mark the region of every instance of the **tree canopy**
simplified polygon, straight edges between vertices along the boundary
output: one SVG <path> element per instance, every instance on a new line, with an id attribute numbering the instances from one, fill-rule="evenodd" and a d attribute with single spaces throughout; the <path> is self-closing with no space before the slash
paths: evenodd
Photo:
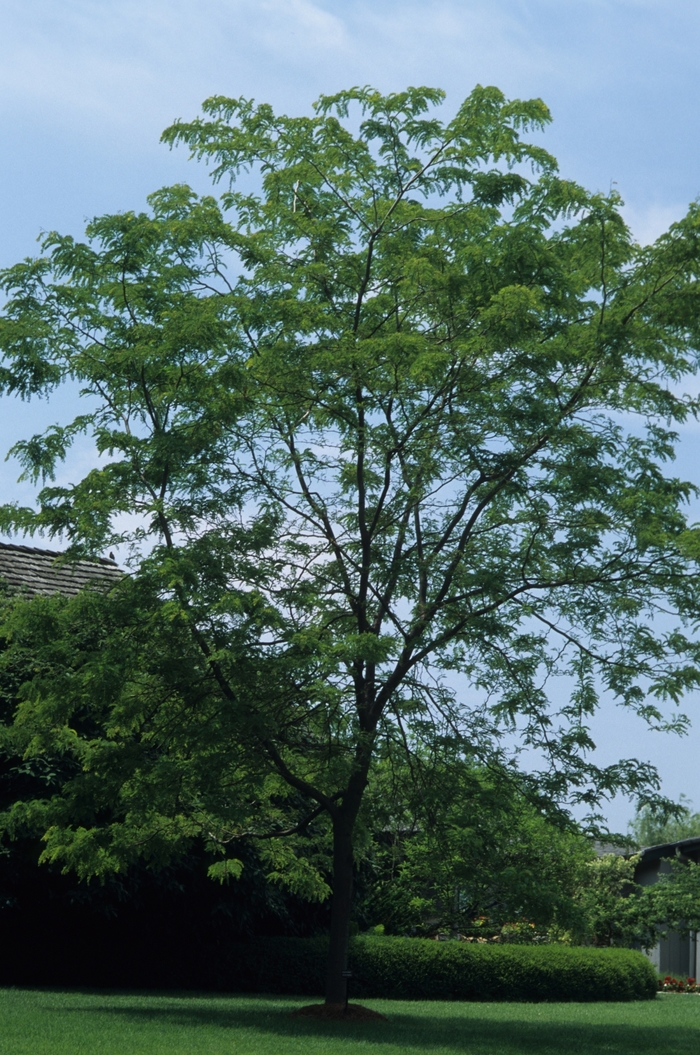
<path id="1" fill-rule="evenodd" d="M 200 119 L 166 129 L 164 140 L 212 163 L 223 188 L 217 200 L 178 185 L 150 195 L 148 212 L 104 216 L 88 225 L 86 242 L 50 233 L 39 257 L 4 271 L 1 280 L 8 297 L 0 325 L 3 389 L 24 397 L 49 394 L 70 378 L 81 384 L 86 408 L 72 423 L 19 442 L 12 449 L 30 479 L 43 481 L 35 508 L 3 507 L 0 528 L 62 537 L 81 555 L 129 544 L 137 584 L 148 584 L 162 630 L 182 640 L 182 667 L 112 681 L 106 692 L 94 692 L 88 670 L 56 689 L 39 678 L 25 693 L 18 722 L 43 728 L 79 755 L 91 734 L 75 719 L 74 701 L 104 709 L 106 739 L 139 742 L 177 727 L 167 750 L 190 790 L 160 797 L 162 751 L 144 751 L 139 775 L 153 765 L 153 807 L 105 833 L 96 819 L 79 829 L 66 817 L 47 834 L 57 855 L 75 863 L 91 840 L 115 861 L 194 825 L 223 847 L 247 831 L 256 805 L 274 830 L 296 832 L 324 817 L 332 832 L 333 896 L 328 1001 L 342 1000 L 355 843 L 376 762 L 404 752 L 419 776 L 423 758 L 457 758 L 507 774 L 542 810 L 590 805 L 620 791 L 658 801 L 654 768 L 628 759 L 604 768 L 594 764 L 589 720 L 603 698 L 629 708 L 654 726 L 683 728 L 683 716 L 663 708 L 698 683 L 697 648 L 685 628 L 698 612 L 697 539 L 683 512 L 693 487 L 668 472 L 677 426 L 698 411 L 682 382 L 697 369 L 700 208 L 695 206 L 650 248 L 637 245 L 622 218 L 617 194 L 593 194 L 559 176 L 554 158 L 524 137 L 550 120 L 542 101 L 508 101 L 497 89 L 477 87 L 446 123 L 431 114 L 444 94 L 424 87 L 390 95 L 360 88 L 319 99 L 313 117 L 285 117 L 247 99 L 210 98 Z M 100 461 L 75 484 L 55 484 L 55 468 L 81 433 L 93 438 Z M 82 784 L 104 780 L 114 756 L 108 746 L 84 762 Z M 117 799 L 132 788 L 129 768 L 113 772 Z M 25 750 L 42 751 L 42 734 L 35 732 Z"/>

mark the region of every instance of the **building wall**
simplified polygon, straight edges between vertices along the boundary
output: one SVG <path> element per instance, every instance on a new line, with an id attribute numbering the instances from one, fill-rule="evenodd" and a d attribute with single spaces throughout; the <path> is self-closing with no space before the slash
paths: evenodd
<path id="1" fill-rule="evenodd" d="M 672 932 L 667 938 L 661 941 L 651 950 L 647 954 L 656 970 L 662 975 L 687 976 L 697 978 L 699 973 L 698 956 L 698 937 L 696 933 L 686 938 Z"/>

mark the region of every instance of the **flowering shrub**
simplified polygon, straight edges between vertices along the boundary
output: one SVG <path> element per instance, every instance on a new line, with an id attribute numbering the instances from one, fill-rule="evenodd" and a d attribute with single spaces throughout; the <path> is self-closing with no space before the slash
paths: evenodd
<path id="1" fill-rule="evenodd" d="M 555 934 L 544 928 L 539 927 L 534 923 L 527 920 L 520 920 L 505 923 L 500 927 L 484 915 L 473 919 L 470 927 L 465 928 L 465 932 L 452 936 L 461 941 L 482 944 L 499 944 L 503 943 L 514 944 L 543 944 L 552 942 L 568 944 L 566 940 L 562 941 L 559 931 Z M 439 932 L 433 936 L 437 940 L 446 940 L 450 936 L 444 932 Z"/>
<path id="2" fill-rule="evenodd" d="M 537 934 L 535 924 L 527 921 L 517 921 L 519 922 L 506 923 L 502 926 L 500 935 L 498 936 L 502 941 L 520 944 L 535 942 L 539 939 L 541 940 L 543 936 Z"/>
<path id="3" fill-rule="evenodd" d="M 658 991 L 665 992 L 696 993 L 700 993 L 700 987 L 697 983 L 695 978 L 689 977 L 684 980 L 675 978 L 674 976 L 667 975 L 662 979 L 658 979 Z"/>

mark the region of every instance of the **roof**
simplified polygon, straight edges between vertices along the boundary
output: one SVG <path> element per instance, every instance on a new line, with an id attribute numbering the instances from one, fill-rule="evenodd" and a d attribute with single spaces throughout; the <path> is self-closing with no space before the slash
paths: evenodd
<path id="1" fill-rule="evenodd" d="M 598 840 L 593 840 L 593 848 L 597 857 L 607 856 L 612 854 L 616 856 L 626 856 L 630 853 L 628 846 L 623 846 L 613 843 L 605 843 Z"/>
<path id="2" fill-rule="evenodd" d="M 108 587 L 116 584 L 124 574 L 113 560 L 104 558 L 71 560 L 63 553 L 28 546 L 0 543 L 0 580 L 9 586 L 11 593 L 20 593 L 28 597 L 59 593 L 66 596 L 75 596 L 81 589 L 91 586 L 101 586 Z"/>
<path id="3" fill-rule="evenodd" d="M 672 842 L 645 847 L 640 852 L 640 857 L 642 861 L 653 861 L 664 858 L 680 856 L 688 857 L 696 853 L 700 852 L 700 836 L 694 836 L 688 838 Z"/>

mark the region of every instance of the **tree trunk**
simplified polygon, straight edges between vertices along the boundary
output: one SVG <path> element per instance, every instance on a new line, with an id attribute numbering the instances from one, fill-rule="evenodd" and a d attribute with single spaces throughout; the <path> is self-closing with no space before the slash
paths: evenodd
<path id="1" fill-rule="evenodd" d="M 333 888 L 331 912 L 330 944 L 326 983 L 326 1004 L 345 1004 L 348 979 L 342 976 L 347 967 L 350 919 L 352 902 L 354 865 L 353 858 L 353 832 L 355 816 L 348 813 L 341 809 L 333 824 Z"/>

